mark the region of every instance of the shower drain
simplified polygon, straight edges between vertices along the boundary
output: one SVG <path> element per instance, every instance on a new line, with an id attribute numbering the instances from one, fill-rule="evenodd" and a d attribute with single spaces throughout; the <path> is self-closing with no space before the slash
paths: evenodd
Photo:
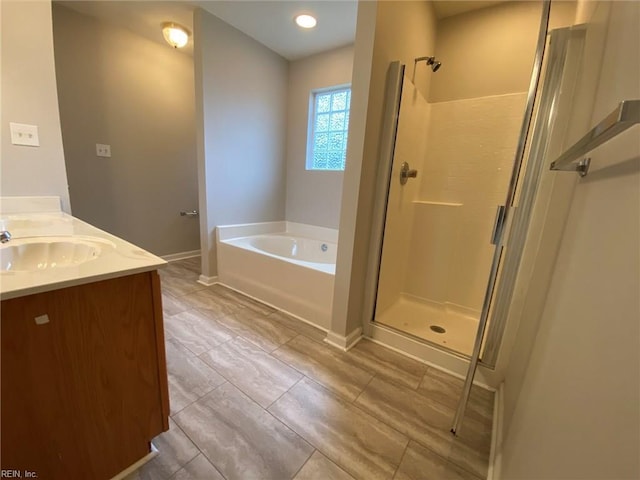
<path id="1" fill-rule="evenodd" d="M 446 329 L 438 325 L 432 325 L 431 324 L 430 329 L 436 333 L 441 334 L 442 334 L 446 333 Z"/>

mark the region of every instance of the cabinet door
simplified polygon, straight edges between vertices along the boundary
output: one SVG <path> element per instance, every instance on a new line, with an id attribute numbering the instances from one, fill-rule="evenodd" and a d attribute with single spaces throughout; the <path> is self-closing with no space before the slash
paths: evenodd
<path id="1" fill-rule="evenodd" d="M 163 430 L 163 386 L 166 381 L 165 365 L 159 366 L 158 358 L 164 359 L 162 336 L 162 321 L 155 323 L 153 284 L 157 279 L 157 272 L 139 274 L 3 301 L 1 307 L 1 398 L 2 469 L 35 471 L 40 479 L 108 479 L 147 454 L 151 438 Z"/>

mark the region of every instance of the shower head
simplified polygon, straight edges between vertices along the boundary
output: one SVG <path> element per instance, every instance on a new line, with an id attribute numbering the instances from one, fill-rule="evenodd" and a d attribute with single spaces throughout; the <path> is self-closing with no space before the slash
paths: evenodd
<path id="1" fill-rule="evenodd" d="M 422 57 L 419 57 L 414 60 L 414 64 L 416 64 L 421 61 L 426 61 L 426 64 L 431 67 L 432 71 L 435 72 L 442 66 L 441 62 L 437 61 L 435 57 L 433 56 L 426 56 Z"/>

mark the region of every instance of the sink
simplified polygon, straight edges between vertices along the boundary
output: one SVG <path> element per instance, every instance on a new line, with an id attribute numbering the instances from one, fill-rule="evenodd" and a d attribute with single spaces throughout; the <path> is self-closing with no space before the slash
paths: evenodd
<path id="1" fill-rule="evenodd" d="M 115 248 L 114 244 L 106 240 L 93 237 L 33 237 L 14 239 L 0 247 L 0 272 L 19 272 L 38 271 L 76 266 L 96 259 L 106 251 Z"/>

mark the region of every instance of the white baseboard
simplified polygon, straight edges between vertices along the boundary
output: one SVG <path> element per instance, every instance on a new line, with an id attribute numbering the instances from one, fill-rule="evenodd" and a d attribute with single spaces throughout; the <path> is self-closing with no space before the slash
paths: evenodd
<path id="1" fill-rule="evenodd" d="M 211 286 L 217 283 L 218 283 L 218 276 L 210 276 L 200 275 L 198 280 L 196 281 L 199 283 L 206 286 Z"/>
<path id="2" fill-rule="evenodd" d="M 347 351 L 354 347 L 363 337 L 362 334 L 362 329 L 363 328 L 359 327 L 346 336 L 341 335 L 331 331 L 328 332 L 327 336 L 324 341 L 328 344 L 332 346 L 340 349 L 344 351 Z"/>
<path id="3" fill-rule="evenodd" d="M 161 256 L 161 258 L 168 262 L 176 261 L 194 257 L 202 255 L 200 250 L 194 250 L 192 251 L 182 252 Z"/>
<path id="4" fill-rule="evenodd" d="M 504 414 L 504 382 L 499 386 L 494 398 L 494 407 L 492 429 L 492 437 L 489 461 L 489 467 L 487 476 L 487 480 L 500 480 L 501 474 L 501 452 L 503 436 Z"/>

